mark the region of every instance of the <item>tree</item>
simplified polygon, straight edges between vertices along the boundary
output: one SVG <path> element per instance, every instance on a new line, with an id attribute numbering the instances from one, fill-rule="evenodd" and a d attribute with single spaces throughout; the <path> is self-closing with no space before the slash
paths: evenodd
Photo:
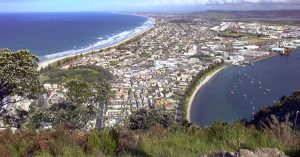
<path id="1" fill-rule="evenodd" d="M 107 82 L 101 81 L 94 83 L 89 83 L 85 81 L 81 80 L 72 80 L 67 82 L 65 86 L 67 89 L 66 96 L 67 94 L 67 100 L 53 105 L 47 109 L 34 110 L 34 106 L 32 111 L 31 109 L 31 121 L 30 123 L 33 128 L 41 128 L 45 126 L 63 126 L 71 130 L 77 130 L 86 129 L 89 127 L 88 123 L 96 119 L 98 124 L 103 127 L 105 108 L 108 103 L 111 96 L 110 88 L 110 84 Z"/>
<path id="2" fill-rule="evenodd" d="M 30 121 L 30 125 L 34 128 L 41 128 L 45 126 L 54 126 L 52 127 L 62 126 L 70 130 L 80 130 L 85 128 L 86 129 L 89 127 L 88 124 L 90 121 L 96 118 L 97 112 L 96 108 L 92 105 L 77 105 L 73 103 L 67 102 L 63 102 L 55 104 L 54 104 L 49 108 L 44 111 L 39 110 L 31 117 Z"/>
<path id="3" fill-rule="evenodd" d="M 96 126 L 99 130 L 103 128 L 104 124 L 104 116 L 107 106 L 110 102 L 109 101 L 112 97 L 113 95 L 111 91 L 111 84 L 103 80 L 95 82 L 96 83 L 89 83 L 82 81 L 77 80 L 73 80 L 69 82 L 68 82 L 66 86 L 68 88 L 68 92 L 67 93 L 68 97 L 72 102 L 80 104 L 81 103 L 87 103 L 98 104 L 98 114 L 96 122 Z"/>
<path id="4" fill-rule="evenodd" d="M 0 52 L 0 110 L 0 117 L 5 113 L 5 106 L 26 99 L 35 99 L 39 97 L 43 90 L 42 86 L 39 80 L 38 63 L 39 59 L 28 50 L 20 50 L 16 52 L 13 52 L 7 49 L 2 49 Z M 22 97 L 18 100 L 10 100 L 10 96 L 17 96 Z"/>
<path id="5" fill-rule="evenodd" d="M 96 128 L 100 130 L 101 129 L 103 128 L 104 124 L 104 114 L 106 109 L 110 102 L 108 101 L 113 97 L 113 93 L 111 91 L 111 87 L 110 83 L 107 82 L 103 80 L 96 83 L 94 87 L 95 89 L 94 100 L 99 103 L 99 109 L 98 116 L 96 122 Z"/>
<path id="6" fill-rule="evenodd" d="M 66 93 L 69 100 L 74 103 L 77 104 L 87 103 L 92 96 L 92 89 L 90 84 L 84 81 L 78 80 L 72 80 L 66 83 L 66 88 L 68 89 L 67 93 Z"/>
<path id="7" fill-rule="evenodd" d="M 139 129 L 143 130 L 148 129 L 155 125 L 155 124 L 159 124 L 166 128 L 167 128 L 175 124 L 175 121 L 174 116 L 170 115 L 172 114 L 165 113 L 161 111 L 157 110 L 152 110 L 140 109 L 129 117 L 129 128 L 132 130 L 139 130 Z"/>
<path id="8" fill-rule="evenodd" d="M 254 115 L 253 120 L 250 121 L 250 124 L 254 124 L 257 128 L 261 129 L 265 129 L 267 123 L 267 127 L 270 127 L 270 120 L 272 123 L 272 116 L 275 116 L 280 124 L 284 124 L 287 121 L 295 126 L 292 127 L 298 126 L 297 125 L 298 114 L 297 111 L 300 111 L 300 91 L 296 90 L 289 96 L 282 96 L 277 103 L 273 104 L 273 106 L 264 107 L 258 112 Z M 288 117 L 287 119 L 287 115 L 289 115 Z"/>

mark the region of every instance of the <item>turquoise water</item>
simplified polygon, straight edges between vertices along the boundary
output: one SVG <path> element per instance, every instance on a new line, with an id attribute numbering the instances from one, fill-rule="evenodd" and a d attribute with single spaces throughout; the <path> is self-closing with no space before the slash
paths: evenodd
<path id="1" fill-rule="evenodd" d="M 271 105 L 274 101 L 278 101 L 281 96 L 291 94 L 293 90 L 300 89 L 300 50 L 295 51 L 288 56 L 278 56 L 255 63 L 254 66 L 238 67 L 234 66 L 225 68 L 209 81 L 197 94 L 191 108 L 191 120 L 192 122 L 202 126 L 209 125 L 218 120 L 224 122 L 232 122 L 243 118 L 250 119 L 252 118 L 253 113 L 257 112 L 263 106 Z"/>

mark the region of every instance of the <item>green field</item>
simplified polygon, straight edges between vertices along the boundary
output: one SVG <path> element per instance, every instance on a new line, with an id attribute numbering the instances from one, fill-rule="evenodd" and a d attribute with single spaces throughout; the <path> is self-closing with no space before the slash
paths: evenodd
<path id="1" fill-rule="evenodd" d="M 217 35 L 224 37 L 231 37 L 235 38 L 244 37 L 262 37 L 262 35 L 247 33 L 242 33 L 228 32 L 221 32 Z"/>
<path id="2" fill-rule="evenodd" d="M 43 83 L 63 83 L 73 79 L 83 80 L 88 82 L 92 82 L 104 80 L 110 80 L 114 77 L 113 76 L 111 73 L 104 69 L 100 67 L 92 66 L 82 66 L 78 67 L 69 69 L 55 69 L 48 72 L 44 73 L 40 75 L 40 81 Z"/>
<path id="3" fill-rule="evenodd" d="M 257 38 L 253 38 L 246 40 L 246 41 L 252 44 L 264 42 L 267 41 L 265 39 Z"/>

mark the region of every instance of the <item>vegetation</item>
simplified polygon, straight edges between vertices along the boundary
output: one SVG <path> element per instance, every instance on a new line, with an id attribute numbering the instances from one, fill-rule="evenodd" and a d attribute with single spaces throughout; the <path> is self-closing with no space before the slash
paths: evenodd
<path id="1" fill-rule="evenodd" d="M 49 66 L 44 67 L 40 69 L 40 72 L 43 73 L 56 69 L 57 69 L 61 66 L 74 60 L 79 59 L 77 58 L 82 57 L 82 55 L 78 56 L 80 55 L 76 55 L 76 56 L 67 57 L 61 60 L 60 60 L 48 65 Z"/>
<path id="2" fill-rule="evenodd" d="M 245 40 L 248 42 L 252 44 L 261 43 L 267 41 L 264 39 L 260 38 L 256 37 L 258 38 L 252 38 L 248 40 Z"/>
<path id="3" fill-rule="evenodd" d="M 151 112 L 150 112 L 145 109 L 140 109 L 133 115 L 129 117 L 130 125 L 129 123 L 129 128 L 132 130 L 145 130 L 149 129 L 156 124 L 159 124 L 164 127 L 167 128 L 170 126 L 174 125 L 175 123 L 174 119 L 172 115 L 167 113 L 163 113 L 162 111 L 156 110 L 151 110 Z"/>
<path id="4" fill-rule="evenodd" d="M 262 108 L 259 112 L 255 114 L 254 119 L 250 122 L 255 125 L 259 128 L 266 128 L 271 126 L 269 124 L 272 120 L 270 116 L 271 115 L 275 116 L 278 119 L 279 123 L 289 123 L 296 128 L 300 120 L 300 91 L 298 90 L 293 92 L 291 96 L 282 96 L 277 103 L 272 106 Z M 300 128 L 300 126 L 297 127 Z"/>
<path id="5" fill-rule="evenodd" d="M 39 102 L 30 106 L 31 110 L 29 112 L 28 124 L 26 121 L 21 121 L 33 129 L 39 129 L 51 126 L 54 127 L 63 126 L 69 130 L 81 130 L 90 128 L 91 126 L 90 122 L 96 119 L 101 122 L 103 120 L 97 118 L 103 118 L 101 113 L 99 113 L 99 110 L 103 110 L 107 106 L 112 95 L 110 91 L 110 84 L 104 81 L 100 81 L 92 83 L 84 82 L 86 81 L 78 80 L 74 79 L 66 83 L 65 86 L 68 90 L 66 93 L 67 100 L 62 100 L 58 102 L 53 104 L 49 107 L 42 102 Z M 100 129 L 101 125 L 96 128 Z"/>
<path id="6" fill-rule="evenodd" d="M 262 37 L 262 35 L 258 34 L 244 33 L 227 32 L 220 32 L 218 35 L 222 37 L 229 37 L 233 38 L 246 37 Z"/>
<path id="7" fill-rule="evenodd" d="M 87 129 L 89 126 L 88 122 L 90 122 L 96 119 L 98 121 L 103 119 L 99 110 L 103 111 L 104 107 L 109 104 L 109 100 L 112 95 L 110 91 L 110 85 L 106 80 L 112 79 L 112 75 L 107 71 L 101 68 L 93 66 L 80 66 L 66 70 L 53 69 L 47 72 L 41 77 L 39 75 L 37 62 L 39 61 L 37 57 L 31 54 L 31 52 L 24 50 L 13 52 L 7 49 L 5 49 L 0 51 L 0 63 L 1 67 L 0 72 L 0 99 L 0 112 L 0 116 L 6 126 L 21 128 L 28 127 L 34 129 L 41 129 L 47 127 L 54 127 L 63 126 L 69 130 L 78 130 Z M 65 86 L 60 91 L 67 90 L 63 92 L 56 91 L 56 94 L 62 94 L 65 98 L 53 103 L 49 106 L 47 101 L 43 100 L 41 96 L 45 93 L 39 80 L 42 77 L 45 81 L 53 83 L 58 83 L 60 87 Z M 21 107 L 9 112 L 3 106 L 21 101 L 27 99 L 37 100 L 31 104 L 29 112 L 25 110 Z M 19 96 L 17 100 L 6 99 L 10 96 Z"/>
<path id="8" fill-rule="evenodd" d="M 7 156 L 22 157 L 26 156 L 47 157 L 55 156 L 70 157 L 84 157 L 105 156 L 104 153 L 108 155 L 112 154 L 116 150 L 117 144 L 116 137 L 113 131 L 109 131 L 105 130 L 101 131 L 93 130 L 89 133 L 79 132 L 71 132 L 64 128 L 58 128 L 55 130 L 44 130 L 39 132 L 27 130 L 19 130 L 14 133 L 10 130 L 0 131 L 0 148 L 1 156 Z"/>
<path id="9" fill-rule="evenodd" d="M 299 155 L 299 144 L 291 145 L 287 145 L 285 139 L 279 139 L 278 135 L 287 134 L 282 132 L 279 134 L 272 134 L 267 130 L 257 130 L 253 125 L 249 126 L 239 122 L 231 124 L 224 124 L 217 122 L 210 127 L 204 128 L 192 125 L 186 125 L 186 123 L 178 124 L 164 125 L 156 122 L 148 121 L 144 119 L 156 119 L 157 115 L 162 118 L 163 113 L 158 113 L 155 111 L 150 111 L 137 121 L 148 127 L 132 128 L 131 126 L 136 124 L 136 121 L 130 122 L 125 126 L 109 130 L 92 130 L 88 132 L 76 131 L 68 131 L 68 128 L 62 128 L 58 127 L 50 130 L 33 131 L 27 130 L 18 130 L 14 133 L 10 130 L 0 131 L 0 150 L 3 155 L 10 156 L 102 156 L 168 156 L 172 157 L 181 156 L 197 156 L 204 154 L 221 151 L 235 151 L 241 148 L 252 149 L 256 148 L 273 147 L 283 150 L 290 155 L 295 156 Z M 141 117 L 141 114 L 137 112 L 131 117 Z M 299 141 L 300 137 L 294 134 L 295 138 L 294 141 Z M 288 133 L 293 134 L 293 132 Z"/>
<path id="10" fill-rule="evenodd" d="M 245 148 L 249 149 L 267 147 L 275 147 L 281 149 L 285 149 L 283 145 L 278 141 L 270 137 L 264 132 L 258 131 L 254 128 L 247 128 L 239 123 L 228 125 L 220 124 L 222 123 L 218 122 L 207 128 L 201 128 L 193 126 L 189 128 L 187 128 L 180 126 L 175 127 L 168 130 L 165 130 L 161 128 L 156 128 L 157 131 L 152 130 L 151 134 L 143 134 L 142 137 L 143 139 L 141 143 L 138 147 L 142 151 L 149 156 L 168 156 L 172 157 L 181 156 L 198 156 L 201 154 L 206 154 L 221 151 L 235 151 L 241 148 Z"/>
<path id="11" fill-rule="evenodd" d="M 53 104 L 53 105 L 45 110 L 40 110 L 30 111 L 30 115 L 29 122 L 28 124 L 29 128 L 36 129 L 47 127 L 56 127 L 63 126 L 65 129 L 70 130 L 79 130 L 86 129 L 90 127 L 89 122 L 95 119 L 96 119 L 97 114 L 97 110 L 96 106 L 92 105 L 77 105 L 73 103 L 69 102 L 61 102 L 59 103 Z"/>
<path id="12" fill-rule="evenodd" d="M 104 69 L 100 67 L 92 66 L 77 66 L 79 67 L 75 67 L 68 69 L 54 69 L 45 73 L 43 73 L 40 77 L 41 81 L 44 83 L 64 83 L 69 81 L 73 79 L 81 80 L 92 83 L 93 82 L 105 80 L 111 80 L 113 77 L 111 73 Z"/>
<path id="13" fill-rule="evenodd" d="M 15 52 L 13 52 L 7 49 L 2 49 L 0 52 L 0 112 L 0 117 L 6 116 L 5 119 L 10 122 L 18 125 L 19 122 L 23 121 L 23 118 L 26 117 L 26 113 L 22 111 L 15 113 L 19 116 L 16 118 L 11 115 L 6 114 L 8 111 L 3 107 L 12 104 L 10 103 L 15 103 L 20 102 L 25 99 L 34 99 L 38 98 L 43 91 L 41 83 L 39 81 L 39 73 L 37 70 L 38 66 L 37 63 L 39 60 L 36 56 L 32 55 L 30 51 L 26 50 L 22 50 Z M 13 99 L 7 98 L 11 96 L 20 96 Z"/>

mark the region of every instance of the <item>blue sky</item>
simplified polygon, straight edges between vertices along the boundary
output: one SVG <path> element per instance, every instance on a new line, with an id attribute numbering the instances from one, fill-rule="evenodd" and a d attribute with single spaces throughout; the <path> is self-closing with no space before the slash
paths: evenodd
<path id="1" fill-rule="evenodd" d="M 109 11 L 114 12 L 147 12 L 151 11 L 156 12 L 166 12 L 171 11 L 180 12 L 197 11 L 217 9 L 226 10 L 261 10 L 284 9 L 300 9 L 300 0 L 0 0 L 0 12 L 63 12 L 94 11 L 105 12 Z"/>

